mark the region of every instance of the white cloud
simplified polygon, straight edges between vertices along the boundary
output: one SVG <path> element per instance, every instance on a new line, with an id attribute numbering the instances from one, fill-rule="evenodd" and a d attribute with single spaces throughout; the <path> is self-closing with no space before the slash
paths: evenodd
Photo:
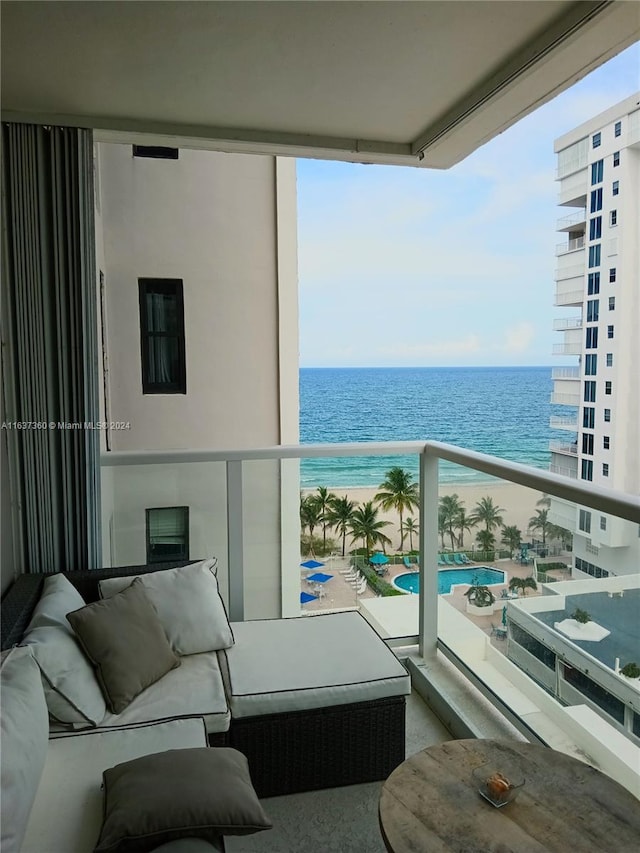
<path id="1" fill-rule="evenodd" d="M 508 353 L 521 353 L 525 352 L 529 349 L 535 338 L 535 329 L 532 323 L 526 322 L 521 322 L 506 331 L 504 349 Z"/>

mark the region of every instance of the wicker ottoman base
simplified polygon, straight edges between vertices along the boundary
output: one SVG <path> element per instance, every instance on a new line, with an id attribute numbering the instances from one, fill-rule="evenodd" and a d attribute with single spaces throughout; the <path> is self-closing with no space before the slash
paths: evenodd
<path id="1" fill-rule="evenodd" d="M 405 760 L 405 696 L 399 696 L 361 703 L 232 720 L 229 736 L 229 745 L 244 753 L 248 759 L 253 785 L 261 798 L 386 779 L 393 769 Z"/>

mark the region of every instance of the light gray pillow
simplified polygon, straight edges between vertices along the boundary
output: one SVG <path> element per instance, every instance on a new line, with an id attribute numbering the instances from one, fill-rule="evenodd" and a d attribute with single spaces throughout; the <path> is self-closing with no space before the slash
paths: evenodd
<path id="1" fill-rule="evenodd" d="M 0 824 L 1 830 L 0 847 L 3 853 L 19 853 L 45 761 L 48 741 L 49 728 L 47 709 L 40 672 L 29 648 L 17 647 L 3 654 L 0 664 L 0 718 L 2 751 L 0 805 Z"/>
<path id="2" fill-rule="evenodd" d="M 45 579 L 42 596 L 34 609 L 34 613 L 22 642 L 30 647 L 41 672 L 45 696 L 50 715 L 57 722 L 78 727 L 100 724 L 106 713 L 106 705 L 93 667 L 78 643 L 65 615 L 70 611 L 83 607 L 85 603 L 81 595 L 63 575 L 57 574 Z"/>
<path id="3" fill-rule="evenodd" d="M 84 651 L 97 668 L 97 676 L 109 709 L 116 714 L 120 713 L 145 689 L 181 663 L 169 645 L 155 609 L 147 597 L 140 579 L 136 579 L 128 588 L 109 599 L 96 602 L 66 615 Z"/>
<path id="4" fill-rule="evenodd" d="M 234 644 L 234 638 L 220 594 L 215 573 L 217 562 L 216 558 L 185 566 L 138 576 L 150 600 L 154 605 L 172 647 L 178 655 L 187 655 L 228 648 Z M 131 583 L 131 578 L 116 578 L 100 581 L 100 596 L 105 600 Z"/>
<path id="5" fill-rule="evenodd" d="M 146 853 L 165 843 L 182 838 L 199 838 L 214 842 L 221 835 L 245 835 L 273 827 L 257 797 L 250 778 L 246 756 L 234 749 L 204 747 L 164 751 L 126 762 L 104 772 L 104 821 L 94 853 Z"/>

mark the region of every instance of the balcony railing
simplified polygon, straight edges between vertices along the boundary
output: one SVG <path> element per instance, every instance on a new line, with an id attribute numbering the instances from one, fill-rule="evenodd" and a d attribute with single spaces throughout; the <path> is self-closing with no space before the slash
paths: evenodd
<path id="1" fill-rule="evenodd" d="M 556 464 L 550 464 L 549 468 L 550 472 L 566 478 L 577 479 L 577 468 L 572 468 L 564 466 L 554 465 Z"/>
<path id="2" fill-rule="evenodd" d="M 578 425 L 578 421 L 577 416 L 550 416 L 550 427 L 553 429 L 560 429 L 577 431 Z"/>
<path id="3" fill-rule="evenodd" d="M 582 344 L 580 343 L 570 342 L 572 343 L 553 344 L 553 355 L 580 355 L 582 351 Z"/>
<path id="4" fill-rule="evenodd" d="M 551 440 L 549 444 L 549 448 L 551 452 L 573 455 L 577 455 L 577 443 L 559 442 L 561 441 Z"/>
<path id="5" fill-rule="evenodd" d="M 588 171 L 586 167 L 567 177 L 562 179 L 558 196 L 558 203 L 560 205 L 580 202 L 583 207 L 586 200 L 586 196 L 588 191 Z"/>
<path id="6" fill-rule="evenodd" d="M 554 302 L 555 306 L 572 306 L 581 304 L 584 300 L 584 291 L 582 288 L 569 290 L 558 288 L 556 292 L 556 296 Z"/>
<path id="7" fill-rule="evenodd" d="M 561 255 L 584 248 L 585 244 L 585 236 L 581 236 L 556 245 L 556 255 Z"/>
<path id="8" fill-rule="evenodd" d="M 578 329 L 582 327 L 583 323 L 582 317 L 574 317 L 570 318 L 559 318 L 553 321 L 553 331 L 564 331 L 572 329 Z"/>
<path id="9" fill-rule="evenodd" d="M 574 213 L 557 219 L 556 230 L 559 231 L 566 230 L 586 221 L 586 207 Z"/>
<path id="10" fill-rule="evenodd" d="M 553 380 L 567 379 L 572 380 L 579 380 L 581 375 L 580 367 L 557 367 L 552 369 L 552 373 L 551 375 Z"/>
<path id="11" fill-rule="evenodd" d="M 585 270 L 583 264 L 578 264 L 565 267 L 557 268 L 555 272 L 555 277 L 556 281 L 574 278 L 583 277 Z"/>

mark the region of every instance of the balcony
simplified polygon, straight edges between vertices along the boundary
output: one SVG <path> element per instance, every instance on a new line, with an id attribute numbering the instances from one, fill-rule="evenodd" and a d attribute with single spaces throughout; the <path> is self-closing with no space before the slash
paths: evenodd
<path id="1" fill-rule="evenodd" d="M 585 236 L 579 236 L 581 237 L 574 238 L 562 243 L 556 245 L 556 255 L 559 256 L 585 248 Z"/>
<path id="2" fill-rule="evenodd" d="M 588 188 L 588 168 L 584 168 L 579 171 L 561 180 L 558 198 L 558 204 L 564 206 L 585 207 L 587 198 Z"/>
<path id="3" fill-rule="evenodd" d="M 557 405 L 578 406 L 580 405 L 580 394 L 560 393 L 553 392 L 550 396 L 550 402 Z"/>
<path id="4" fill-rule="evenodd" d="M 553 355 L 580 355 L 582 352 L 582 344 L 575 342 L 568 343 L 554 344 L 552 350 Z"/>
<path id="5" fill-rule="evenodd" d="M 583 279 L 584 275 L 584 264 L 574 264 L 576 265 L 565 266 L 557 268 L 554 275 L 556 281 L 560 281 L 569 279 L 578 278 Z"/>
<path id="6" fill-rule="evenodd" d="M 556 228 L 557 231 L 567 231 L 574 230 L 579 225 L 586 223 L 586 207 L 574 213 L 557 219 Z"/>
<path id="7" fill-rule="evenodd" d="M 554 453 L 559 453 L 573 456 L 577 456 L 577 442 L 564 442 L 553 440 L 549 444 L 549 450 Z"/>
<path id="8" fill-rule="evenodd" d="M 552 380 L 579 380 L 581 377 L 581 368 L 577 366 L 575 367 L 557 367 L 552 369 L 551 376 Z"/>
<path id="9" fill-rule="evenodd" d="M 549 424 L 551 429 L 566 430 L 576 432 L 578 428 L 578 421 L 577 416 L 551 416 Z"/>
<path id="10" fill-rule="evenodd" d="M 557 475 L 574 480 L 577 479 L 577 469 L 557 464 L 550 464 L 549 471 Z"/>
<path id="11" fill-rule="evenodd" d="M 553 497 L 548 510 L 548 518 L 552 523 L 569 531 L 575 533 L 577 529 L 576 518 L 576 508 L 575 504 Z"/>
<path id="12" fill-rule="evenodd" d="M 570 318 L 559 318 L 553 321 L 553 331 L 565 331 L 573 329 L 580 329 L 583 325 L 582 317 L 574 317 Z"/>

